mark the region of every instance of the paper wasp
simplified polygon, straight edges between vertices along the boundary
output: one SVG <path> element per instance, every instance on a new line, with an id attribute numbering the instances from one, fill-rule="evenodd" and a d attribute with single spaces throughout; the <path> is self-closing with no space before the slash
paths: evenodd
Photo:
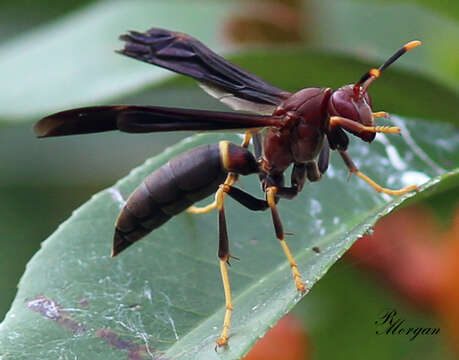
<path id="1" fill-rule="evenodd" d="M 61 136 L 117 130 L 133 133 L 142 133 L 181 130 L 225 130 L 246 129 L 245 138 L 240 146 L 222 140 L 217 144 L 201 146 L 174 158 L 148 176 L 128 199 L 116 222 L 112 255 L 115 256 L 126 248 L 186 209 L 197 214 L 218 209 L 219 241 L 218 255 L 226 302 L 226 311 L 221 335 L 217 340 L 217 346 L 227 345 L 233 308 L 227 266 L 231 257 L 224 211 L 224 196 L 228 195 L 244 206 L 255 211 L 270 209 L 276 235 L 290 264 L 296 288 L 301 292 L 307 291 L 295 261 L 285 241 L 283 228 L 276 204 L 281 198 L 292 199 L 303 189 L 306 179 L 312 182 L 319 180 L 328 169 L 330 150 L 338 151 L 350 172 L 360 177 L 377 191 L 392 195 L 400 195 L 418 188 L 414 184 L 399 190 L 385 189 L 359 171 L 346 151 L 349 141 L 345 131 L 371 143 L 377 133 L 400 133 L 399 127 L 375 126 L 375 119 L 388 116 L 383 112 L 373 112 L 368 88 L 384 70 L 406 52 L 421 44 L 417 40 L 406 44 L 377 69 L 371 69 L 356 82 L 337 89 L 310 87 L 291 93 L 280 89 L 220 57 L 197 40 L 185 34 L 154 28 L 142 33 L 132 31 L 120 37 L 126 44 L 119 53 L 195 78 L 204 90 L 232 108 L 246 113 L 208 111 L 150 106 L 97 106 L 68 110 L 51 115 L 39 121 L 34 128 L 37 137 Z M 238 175 L 258 174 L 266 199 L 259 199 L 234 186 Z M 193 207 L 194 203 L 207 197 L 216 192 L 214 203 L 202 208 Z M 283 173 L 293 163 L 290 186 L 285 186 Z M 248 150 L 249 140 L 253 140 L 254 154 Z"/>

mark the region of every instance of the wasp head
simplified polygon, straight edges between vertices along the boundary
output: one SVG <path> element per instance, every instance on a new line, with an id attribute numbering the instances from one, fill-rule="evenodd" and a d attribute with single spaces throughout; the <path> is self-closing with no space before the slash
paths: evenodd
<path id="1" fill-rule="evenodd" d="M 374 126 L 373 113 L 370 95 L 366 91 L 357 97 L 355 95 L 355 84 L 351 84 L 342 87 L 335 91 L 333 93 L 329 101 L 329 112 L 330 116 L 337 116 L 352 120 L 365 126 Z M 360 133 L 354 133 L 354 135 L 359 136 L 363 141 L 371 142 L 375 137 L 375 132 L 362 132 Z"/>
<path id="2" fill-rule="evenodd" d="M 382 71 L 388 67 L 406 52 L 420 45 L 421 41 L 411 41 L 396 52 L 378 68 L 374 68 L 364 74 L 357 83 L 344 86 L 333 92 L 330 98 L 328 106 L 329 116 L 341 118 L 337 123 L 346 124 L 344 129 L 359 137 L 363 140 L 369 142 L 373 141 L 377 132 L 394 132 L 393 129 L 400 131 L 396 128 L 374 127 L 374 118 L 378 116 L 373 112 L 371 100 L 368 90 L 369 86 L 381 75 Z M 342 128 L 338 126 L 330 129 L 329 137 L 331 147 L 335 144 L 338 149 L 348 147 L 345 143 L 346 137 Z M 352 121 L 361 125 L 352 125 Z"/>

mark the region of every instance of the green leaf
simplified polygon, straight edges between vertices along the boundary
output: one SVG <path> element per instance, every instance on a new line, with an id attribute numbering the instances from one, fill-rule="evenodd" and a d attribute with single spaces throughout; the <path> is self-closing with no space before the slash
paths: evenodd
<path id="1" fill-rule="evenodd" d="M 289 267 L 275 238 L 269 213 L 251 212 L 228 199 L 226 205 L 231 252 L 242 260 L 233 262 L 230 272 L 234 301 L 234 313 L 228 348 L 214 352 L 215 341 L 219 334 L 224 312 L 224 297 L 220 282 L 217 257 L 217 232 L 216 213 L 197 215 L 182 213 L 114 259 L 109 257 L 115 219 L 125 198 L 139 185 L 145 176 L 174 156 L 198 145 L 216 142 L 225 138 L 237 143 L 241 141 L 237 135 L 207 134 L 189 138 L 142 165 L 112 187 L 97 194 L 81 207 L 44 242 L 42 248 L 31 260 L 20 283 L 18 294 L 0 329 L 0 356 L 1 360 L 72 358 L 97 359 L 148 359 L 152 358 L 209 359 L 232 359 L 241 357 L 260 337 L 301 299 L 292 281 Z M 308 184 L 297 199 L 280 202 L 279 209 L 286 231 L 294 233 L 288 241 L 307 286 L 311 288 L 358 237 L 371 230 L 376 221 L 407 200 L 431 195 L 439 189 L 457 187 L 459 176 L 459 135 L 456 129 L 448 125 L 393 117 L 392 121 L 403 128 L 404 136 L 379 136 L 372 145 L 354 142 L 349 151 L 362 171 L 387 187 L 398 188 L 414 182 L 422 182 L 421 191 L 394 198 L 379 194 L 357 178 L 347 179 L 347 171 L 335 154 L 330 168 L 320 183 Z M 256 176 L 242 178 L 241 187 L 253 194 L 262 196 Z M 311 249 L 319 246 L 321 253 L 316 253 Z"/>
<path id="2" fill-rule="evenodd" d="M 448 18 L 450 18 L 456 21 L 459 21 L 459 2 L 453 2 L 445 0 L 434 1 L 430 0 L 406 0 L 402 2 L 403 3 L 409 3 L 423 7 L 434 11 Z M 380 3 L 384 3 L 386 5 L 389 3 L 402 3 L 400 0 L 372 0 L 372 2 Z M 411 14 L 406 14 L 407 18 Z M 369 1 L 364 1 L 367 3 Z M 356 0 L 361 1 L 363 0 Z"/>
<path id="3" fill-rule="evenodd" d="M 352 54 L 358 58 L 376 60 L 374 65 L 380 64 L 390 56 L 398 47 L 407 42 L 415 39 L 422 40 L 423 45 L 404 56 L 394 65 L 399 68 L 403 67 L 431 79 L 440 84 L 451 89 L 457 93 L 459 89 L 459 73 L 457 65 L 459 61 L 459 44 L 456 40 L 459 36 L 459 27 L 458 23 L 416 4 L 429 1 L 435 6 L 449 5 L 446 9 L 451 15 L 459 13 L 451 8 L 452 2 L 421 0 L 408 0 L 404 1 L 396 0 L 386 1 L 374 0 L 370 1 L 352 0 L 343 0 L 339 1 L 329 0 L 314 0 L 314 24 L 326 24 L 321 26 L 314 26 L 314 44 L 319 47 Z M 383 82 L 386 75 L 393 70 L 388 70 L 379 81 Z M 459 2 L 454 2 L 457 8 Z"/>

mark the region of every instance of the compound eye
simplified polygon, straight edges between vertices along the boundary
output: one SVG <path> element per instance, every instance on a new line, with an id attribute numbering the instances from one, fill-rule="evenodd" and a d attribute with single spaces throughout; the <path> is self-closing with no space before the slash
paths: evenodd
<path id="1" fill-rule="evenodd" d="M 369 96 L 368 92 L 365 92 L 363 96 L 365 101 L 370 107 L 372 110 L 372 101 L 370 95 Z"/>
<path id="2" fill-rule="evenodd" d="M 359 119 L 358 121 L 362 124 L 366 126 L 373 126 L 374 124 L 372 113 L 372 110 L 369 104 L 363 102 L 358 105 L 359 106 L 358 110 L 359 114 Z"/>
<path id="3" fill-rule="evenodd" d="M 335 115 L 354 120 L 359 122 L 359 112 L 356 106 L 355 102 L 353 98 L 352 91 L 338 90 L 332 94 L 331 102 L 333 107 L 337 114 L 333 114 Z"/>

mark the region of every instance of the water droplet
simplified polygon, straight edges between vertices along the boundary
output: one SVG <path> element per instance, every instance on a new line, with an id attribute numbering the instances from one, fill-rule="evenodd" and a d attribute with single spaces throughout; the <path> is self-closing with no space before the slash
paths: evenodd
<path id="1" fill-rule="evenodd" d="M 314 217 L 315 215 L 319 214 L 322 210 L 322 206 L 318 200 L 312 199 L 311 198 L 310 205 L 311 203 L 310 215 Z"/>
<path id="2" fill-rule="evenodd" d="M 374 230 L 371 226 L 370 228 L 368 228 L 365 232 L 366 235 L 372 235 L 374 234 Z"/>
<path id="3" fill-rule="evenodd" d="M 418 185 L 422 185 L 430 179 L 427 175 L 421 172 L 413 171 L 405 171 L 402 176 L 402 180 L 403 184 L 410 185 L 414 184 Z"/>

